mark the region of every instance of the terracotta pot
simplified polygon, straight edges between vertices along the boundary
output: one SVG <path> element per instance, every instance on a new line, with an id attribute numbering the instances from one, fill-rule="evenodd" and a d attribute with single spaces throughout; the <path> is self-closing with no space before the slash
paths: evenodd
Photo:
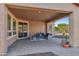
<path id="1" fill-rule="evenodd" d="M 63 48 L 69 48 L 70 45 L 68 44 L 63 44 Z"/>
<path id="2" fill-rule="evenodd" d="M 69 42 L 62 40 L 61 43 L 62 47 L 65 48 L 69 48 L 70 47 Z"/>

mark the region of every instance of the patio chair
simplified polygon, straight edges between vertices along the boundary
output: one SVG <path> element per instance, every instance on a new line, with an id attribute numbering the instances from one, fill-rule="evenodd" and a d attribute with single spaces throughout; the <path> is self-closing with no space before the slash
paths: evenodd
<path id="1" fill-rule="evenodd" d="M 52 34 L 48 33 L 46 33 L 46 39 L 48 40 L 52 40 Z"/>
<path id="2" fill-rule="evenodd" d="M 48 33 L 44 34 L 46 33 L 36 33 L 36 34 L 32 36 L 32 40 L 47 40 L 45 39 L 50 40 L 52 39 L 52 34 Z"/>

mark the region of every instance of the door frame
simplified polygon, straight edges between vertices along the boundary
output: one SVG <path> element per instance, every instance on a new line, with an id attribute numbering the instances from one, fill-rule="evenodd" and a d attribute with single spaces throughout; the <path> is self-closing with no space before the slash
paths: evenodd
<path id="1" fill-rule="evenodd" d="M 29 21 L 22 20 L 18 20 L 17 25 L 17 39 L 19 39 L 28 38 L 29 37 Z M 18 29 L 19 31 L 18 27 L 19 25 L 18 24 L 19 22 L 26 23 L 28 24 L 27 27 L 28 28 L 27 31 L 27 37 L 19 38 L 18 37 Z"/>

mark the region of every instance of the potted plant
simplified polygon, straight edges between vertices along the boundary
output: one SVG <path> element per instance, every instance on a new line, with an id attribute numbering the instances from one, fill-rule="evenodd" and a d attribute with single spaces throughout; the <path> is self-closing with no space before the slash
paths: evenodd
<path id="1" fill-rule="evenodd" d="M 69 48 L 70 46 L 70 45 L 67 39 L 68 36 L 66 34 L 66 38 L 65 36 L 66 40 L 62 40 L 62 46 L 65 48 Z"/>

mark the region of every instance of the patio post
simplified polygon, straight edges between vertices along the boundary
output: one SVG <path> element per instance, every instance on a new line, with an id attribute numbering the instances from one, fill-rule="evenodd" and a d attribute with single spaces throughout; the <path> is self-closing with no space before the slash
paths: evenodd
<path id="1" fill-rule="evenodd" d="M 79 11 L 76 11 L 72 13 L 69 15 L 70 20 L 69 18 L 69 23 L 70 21 L 69 25 L 70 23 L 69 32 L 69 41 L 71 46 L 75 47 L 79 47 Z"/>
<path id="2" fill-rule="evenodd" d="M 45 33 L 47 33 L 47 22 L 45 22 Z"/>
<path id="3" fill-rule="evenodd" d="M 0 55 L 5 55 L 7 51 L 6 36 L 6 18 L 7 20 L 6 15 L 6 9 L 4 4 L 0 4 Z"/>
<path id="4" fill-rule="evenodd" d="M 54 36 L 54 21 L 52 21 L 52 36 Z"/>

